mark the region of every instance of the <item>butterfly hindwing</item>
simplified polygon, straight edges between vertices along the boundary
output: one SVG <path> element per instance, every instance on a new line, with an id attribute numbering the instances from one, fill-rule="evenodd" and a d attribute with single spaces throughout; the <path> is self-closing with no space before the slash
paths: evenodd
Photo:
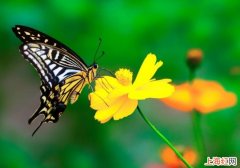
<path id="1" fill-rule="evenodd" d="M 55 123 L 56 122 L 60 119 L 59 118 L 66 108 L 67 102 L 68 101 L 64 102 L 66 103 L 59 101 L 59 90 L 56 90 L 50 89 L 43 84 L 41 84 L 40 91 L 41 89 L 41 94 L 40 101 L 41 103 L 39 107 L 33 115 L 28 121 L 29 124 L 31 124 L 34 119 L 40 115 L 44 115 L 44 119 L 42 120 L 40 124 L 35 130 L 32 135 L 34 135 L 36 132 L 44 122 L 48 122 L 50 121 Z"/>
<path id="2" fill-rule="evenodd" d="M 41 92 L 40 102 L 41 102 L 40 106 L 29 120 L 29 125 L 38 115 L 43 114 L 44 116 L 44 121 L 49 122 L 47 121 L 57 122 L 59 118 L 59 115 L 65 110 L 66 106 L 63 102 L 59 102 L 58 99 L 59 95 L 58 91 L 50 89 L 42 84 L 40 88 Z"/>
<path id="3" fill-rule="evenodd" d="M 65 81 L 52 88 L 51 89 L 43 84 L 42 83 L 40 88 L 41 92 L 41 98 L 40 96 L 41 103 L 38 109 L 29 120 L 29 124 L 37 117 L 42 114 L 44 115 L 44 118 L 39 126 L 44 122 L 49 122 L 49 121 L 53 122 L 57 122 L 60 116 L 64 111 L 68 103 L 69 98 L 72 104 L 73 103 L 77 100 L 79 94 L 82 90 L 85 85 L 86 85 L 85 78 L 82 77 L 82 73 L 78 73 L 78 74 L 72 76 L 64 80 Z M 37 131 L 38 127 L 34 132 L 33 134 Z"/>
<path id="4" fill-rule="evenodd" d="M 84 78 L 84 73 L 82 72 L 80 72 L 72 76 L 67 78 L 64 82 L 63 85 L 60 86 L 61 93 L 59 94 L 61 95 L 60 98 L 61 101 L 65 101 L 70 98 L 70 103 L 73 104 L 77 99 L 79 94 L 87 83 L 86 78 L 85 76 Z"/>

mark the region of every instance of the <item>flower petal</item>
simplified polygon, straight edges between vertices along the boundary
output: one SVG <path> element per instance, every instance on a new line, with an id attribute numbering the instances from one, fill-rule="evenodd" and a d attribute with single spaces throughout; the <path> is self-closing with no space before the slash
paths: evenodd
<path id="1" fill-rule="evenodd" d="M 217 82 L 213 81 L 207 81 L 199 79 L 195 79 L 193 83 L 193 94 L 196 95 L 195 98 L 195 107 L 198 111 L 203 113 L 207 113 L 211 112 L 230 107 L 235 105 L 237 101 L 236 95 L 233 93 L 225 91 L 223 87 Z"/>
<path id="2" fill-rule="evenodd" d="M 132 85 L 137 86 L 141 85 L 149 81 L 153 76 L 156 72 L 158 68 L 162 66 L 163 62 L 161 61 L 160 61 L 156 63 L 156 57 L 155 55 L 150 53 L 150 55 L 149 53 L 143 62 L 140 68 L 134 83 L 134 84 Z"/>
<path id="3" fill-rule="evenodd" d="M 99 122 L 104 123 L 111 119 L 113 116 L 119 109 L 126 100 L 128 98 L 125 96 L 121 96 L 114 100 L 114 102 L 106 108 L 99 110 L 95 113 L 95 116 L 94 116 L 96 120 L 101 121 Z"/>
<path id="4" fill-rule="evenodd" d="M 235 105 L 237 101 L 237 98 L 235 94 L 230 92 L 225 91 L 224 89 L 218 82 L 214 81 L 209 81 L 200 79 L 196 79 L 191 83 L 193 84 L 186 83 L 176 86 L 176 90 L 172 96 L 161 100 L 169 106 L 179 110 L 188 112 L 193 110 L 194 109 L 204 114 L 216 111 L 222 109 L 230 107 Z"/>
<path id="5" fill-rule="evenodd" d="M 230 107 L 235 106 L 237 102 L 237 96 L 233 93 L 229 92 L 225 92 L 224 96 L 222 98 L 221 102 L 219 104 L 219 109 L 222 109 Z M 227 98 L 227 102 L 226 100 Z"/>
<path id="6" fill-rule="evenodd" d="M 116 96 L 111 98 L 111 99 L 108 98 L 109 94 L 114 88 L 121 87 L 121 86 L 115 78 L 109 76 L 105 76 L 96 80 L 95 89 L 96 91 L 89 94 L 90 106 L 92 108 L 96 110 L 100 110 L 105 108 L 108 107 Z"/>
<path id="7" fill-rule="evenodd" d="M 183 84 L 175 86 L 175 92 L 169 97 L 160 100 L 162 101 L 162 102 L 171 107 L 178 110 L 185 112 L 189 112 L 193 110 L 194 106 L 194 102 L 191 90 L 191 85 L 188 83 L 183 83 Z"/>
<path id="8" fill-rule="evenodd" d="M 137 87 L 131 91 L 128 95 L 129 98 L 132 99 L 143 100 L 147 98 L 164 98 L 170 96 L 174 91 L 174 86 L 168 83 L 172 81 L 169 79 L 163 79 L 161 80 L 154 80 L 147 83 L 141 86 Z"/>
<path id="9" fill-rule="evenodd" d="M 104 76 L 102 77 L 97 79 L 95 83 L 96 83 L 95 86 L 95 90 L 98 90 L 103 89 L 107 91 L 110 91 L 114 88 L 121 86 L 116 78 L 109 76 Z"/>
<path id="10" fill-rule="evenodd" d="M 128 86 L 122 86 L 117 88 L 113 90 L 109 93 L 108 98 L 110 99 L 122 96 L 128 94 L 128 92 L 132 89 L 132 85 Z"/>
<path id="11" fill-rule="evenodd" d="M 108 99 L 107 98 L 108 93 L 104 90 L 102 89 L 97 91 L 96 91 L 89 94 L 90 106 L 93 109 L 98 110 L 102 109 L 107 108 L 109 103 L 110 103 L 110 100 Z"/>
<path id="12" fill-rule="evenodd" d="M 125 101 L 118 110 L 113 116 L 114 120 L 118 120 L 128 116 L 132 114 L 135 110 L 138 104 L 138 101 L 137 100 L 133 100 L 126 98 Z"/>

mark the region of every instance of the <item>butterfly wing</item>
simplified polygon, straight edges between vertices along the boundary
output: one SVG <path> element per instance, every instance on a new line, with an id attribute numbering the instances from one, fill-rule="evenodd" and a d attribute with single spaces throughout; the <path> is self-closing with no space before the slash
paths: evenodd
<path id="1" fill-rule="evenodd" d="M 20 25 L 16 25 L 16 26 L 12 28 L 13 31 L 18 38 L 24 43 L 41 43 L 49 45 L 65 51 L 68 53 L 68 58 L 71 62 L 75 62 L 81 66 L 86 66 L 86 65 L 83 59 L 82 59 L 72 50 L 68 47 L 57 40 L 37 30 L 33 29 L 32 28 Z"/>
<path id="2" fill-rule="evenodd" d="M 43 113 L 44 118 L 37 129 L 32 133 L 34 134 L 42 124 L 42 123 L 51 121 L 53 122 L 57 122 L 61 113 L 65 110 L 68 100 L 73 93 L 75 94 L 77 88 L 83 88 L 85 84 L 85 79 L 86 75 L 84 76 L 88 71 L 88 69 L 86 65 L 81 58 L 76 55 L 73 51 L 61 43 L 47 35 L 36 30 L 23 26 L 17 26 L 12 29 L 17 36 L 17 37 L 24 42 L 20 47 L 20 51 L 26 60 L 30 62 L 38 72 L 40 75 L 42 82 L 40 89 L 41 91 L 41 96 L 40 98 L 41 102 L 40 106 L 37 110 L 29 120 L 29 124 L 38 116 Z"/>
<path id="3" fill-rule="evenodd" d="M 70 61 L 69 62 L 68 56 L 70 56 L 66 52 L 54 47 L 41 43 L 28 43 L 21 46 L 20 47 L 20 51 L 26 60 L 30 62 L 38 72 L 44 84 L 49 85 L 47 86 L 52 87 L 56 85 L 66 78 L 78 72 L 82 71 L 87 72 L 87 68 L 85 65 L 83 66 L 78 65 L 76 62 Z"/>
<path id="4" fill-rule="evenodd" d="M 42 124 L 42 123 L 51 121 L 52 122 L 57 122 L 59 118 L 66 108 L 69 98 L 70 98 L 71 103 L 75 102 L 76 101 L 79 94 L 82 90 L 86 84 L 86 78 L 83 78 L 82 73 L 83 72 L 79 72 L 79 73 L 73 75 L 64 80 L 65 81 L 61 83 L 52 88 L 50 88 L 43 84 L 42 83 L 40 88 L 41 92 L 41 98 L 40 96 L 41 103 L 39 107 L 33 115 L 28 121 L 29 124 L 37 117 L 42 114 L 44 117 L 40 124 L 35 130 L 32 135 L 34 135 L 38 129 L 39 129 Z"/>
<path id="5" fill-rule="evenodd" d="M 57 122 L 61 113 L 64 111 L 68 102 L 69 97 L 74 95 L 74 97 L 81 92 L 84 87 L 86 84 L 86 79 L 82 77 L 82 72 L 76 74 L 65 79 L 63 83 L 57 85 L 53 88 L 46 87 L 43 83 L 40 87 L 41 95 L 41 104 L 39 108 L 29 120 L 29 125 L 38 115 L 43 114 L 45 117 L 45 121 L 48 122 L 48 121 Z"/>
<path id="6" fill-rule="evenodd" d="M 57 87 L 53 88 L 46 87 L 44 84 L 41 84 L 40 88 L 41 94 L 41 98 L 40 96 L 41 103 L 39 107 L 36 111 L 28 121 L 29 124 L 31 124 L 34 119 L 40 115 L 44 115 L 44 119 L 42 120 L 40 124 L 35 130 L 32 135 L 34 135 L 44 122 L 50 122 L 48 121 L 54 122 L 54 123 L 58 121 L 59 118 L 66 108 L 67 102 L 67 101 L 65 102 L 59 101 L 59 90 L 57 90 Z"/>

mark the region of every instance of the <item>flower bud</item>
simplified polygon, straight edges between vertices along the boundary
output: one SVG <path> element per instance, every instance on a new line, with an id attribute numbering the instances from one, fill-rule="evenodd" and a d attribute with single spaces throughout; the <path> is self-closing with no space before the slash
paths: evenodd
<path id="1" fill-rule="evenodd" d="M 193 48 L 194 49 L 190 49 L 187 54 L 187 61 L 186 59 L 187 64 L 191 71 L 195 71 L 199 66 L 201 63 L 203 55 L 203 53 L 201 49 Z"/>

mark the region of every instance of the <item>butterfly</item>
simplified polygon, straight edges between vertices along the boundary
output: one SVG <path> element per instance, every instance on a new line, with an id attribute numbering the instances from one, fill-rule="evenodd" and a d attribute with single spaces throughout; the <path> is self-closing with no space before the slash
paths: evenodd
<path id="1" fill-rule="evenodd" d="M 20 52 L 26 60 L 30 62 L 36 70 L 40 76 L 41 80 L 41 84 L 40 89 L 41 93 L 40 102 L 40 106 L 28 121 L 29 124 L 40 115 L 44 115 L 44 118 L 39 125 L 32 134 L 33 136 L 43 123 L 51 122 L 56 123 L 63 112 L 64 112 L 69 101 L 72 104 L 77 101 L 78 97 L 85 85 L 89 84 L 95 79 L 98 67 L 98 65 L 94 62 L 91 66 L 87 66 L 82 58 L 81 58 L 73 51 L 68 47 L 55 39 L 43 33 L 32 28 L 27 27 L 25 26 L 17 25 L 11 29 L 15 34 L 23 43 L 19 48 Z"/>

